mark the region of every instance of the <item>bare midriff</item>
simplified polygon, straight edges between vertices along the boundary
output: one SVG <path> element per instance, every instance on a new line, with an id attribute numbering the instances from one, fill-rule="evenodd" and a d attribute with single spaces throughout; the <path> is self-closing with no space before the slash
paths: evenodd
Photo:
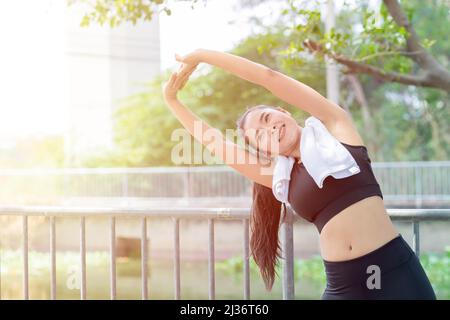
<path id="1" fill-rule="evenodd" d="M 387 213 L 383 200 L 380 196 L 371 196 L 354 203 L 347 207 L 328 221 L 321 231 L 320 236 L 320 247 L 322 258 L 327 261 L 343 261 L 353 259 L 364 255 L 382 246 L 394 238 L 399 234 Z"/>

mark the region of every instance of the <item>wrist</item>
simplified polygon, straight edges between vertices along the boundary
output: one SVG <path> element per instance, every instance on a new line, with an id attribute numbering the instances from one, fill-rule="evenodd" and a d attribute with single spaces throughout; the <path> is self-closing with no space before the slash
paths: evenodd
<path id="1" fill-rule="evenodd" d="M 196 56 L 199 63 L 201 62 L 205 62 L 205 59 L 208 51 L 207 49 L 199 48 L 195 50 Z"/>
<path id="2" fill-rule="evenodd" d="M 171 104 L 177 101 L 177 97 L 175 96 L 171 96 L 165 95 L 164 98 L 166 102 L 166 103 Z"/>

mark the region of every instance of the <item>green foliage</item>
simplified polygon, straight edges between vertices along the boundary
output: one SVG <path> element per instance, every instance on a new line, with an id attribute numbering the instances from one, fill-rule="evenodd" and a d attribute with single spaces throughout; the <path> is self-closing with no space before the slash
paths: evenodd
<path id="1" fill-rule="evenodd" d="M 351 108 L 356 120 L 357 127 L 367 141 L 372 141 L 377 147 L 375 161 L 428 161 L 432 160 L 443 161 L 448 160 L 450 153 L 450 124 L 446 119 L 450 119 L 450 101 L 448 93 L 439 90 L 415 87 L 406 87 L 399 84 L 391 83 L 372 89 L 368 102 L 373 111 L 371 120 L 377 129 L 376 136 L 365 136 L 364 124 L 356 114 L 360 114 L 359 107 Z"/>
<path id="2" fill-rule="evenodd" d="M 0 167 L 11 168 L 43 168 L 64 167 L 64 137 L 59 135 L 47 135 L 45 136 L 30 136 L 21 138 L 16 141 L 14 146 L 0 150 Z"/>
<path id="3" fill-rule="evenodd" d="M 234 277 L 235 280 L 240 280 L 244 270 L 243 258 L 240 256 L 237 256 L 224 260 L 216 262 L 216 270 L 222 272 L 227 275 Z M 249 258 L 249 270 L 252 275 L 259 275 L 259 270 L 253 258 Z"/>
<path id="4" fill-rule="evenodd" d="M 123 102 L 122 107 L 117 110 L 114 115 L 115 141 L 119 151 L 124 156 L 125 165 L 130 166 L 158 165 L 170 163 L 170 150 L 174 144 L 170 139 L 172 131 L 177 128 L 181 128 L 181 126 L 175 117 L 171 116 L 170 111 L 165 105 L 162 95 L 161 84 L 161 77 L 150 83 L 149 90 L 140 94 L 130 97 Z"/>
<path id="5" fill-rule="evenodd" d="M 307 39 L 313 40 L 323 47 L 325 52 L 332 52 L 357 61 L 363 61 L 367 64 L 375 66 L 382 66 L 386 72 L 393 71 L 406 74 L 412 71 L 415 62 L 405 55 L 406 40 L 409 35 L 406 29 L 397 25 L 392 18 L 383 2 L 375 9 L 369 8 L 367 0 L 353 4 L 345 3 L 337 19 L 336 27 L 326 32 L 320 10 L 320 1 L 284 0 L 285 7 L 280 10 L 279 17 L 285 17 L 283 35 L 290 34 L 292 41 L 278 52 L 287 65 L 303 65 L 305 61 L 301 54 L 305 49 L 303 42 Z M 108 23 L 112 28 L 126 21 L 130 21 L 134 24 L 140 20 L 151 20 L 153 14 L 157 13 L 159 6 L 163 5 L 163 9 L 170 16 L 170 10 L 167 6 L 167 1 L 159 0 L 68 0 L 68 4 L 82 3 L 88 6 L 86 15 L 82 18 L 81 25 L 88 26 L 93 20 L 101 25 Z M 447 4 L 442 0 L 435 0 L 425 6 L 418 0 L 400 3 L 407 16 L 416 28 L 428 24 L 427 28 L 434 27 L 437 20 L 442 24 L 438 33 L 439 37 L 422 36 L 422 45 L 427 49 L 432 48 L 439 39 L 446 39 L 445 31 L 450 25 Z M 267 38 L 264 44 L 258 45 L 258 53 L 262 54 L 263 50 L 272 50 L 277 47 L 280 36 L 273 39 Z M 435 20 L 420 19 L 423 14 Z M 191 0 L 191 9 L 198 0 Z M 323 60 L 322 55 L 316 55 L 319 61 Z M 258 18 L 254 17 L 254 21 L 262 25 Z M 361 26 L 361 30 L 356 29 L 357 24 Z M 448 63 L 448 56 L 443 58 Z"/>
<path id="6" fill-rule="evenodd" d="M 383 4 L 376 12 L 362 4 L 356 7 L 344 6 L 336 18 L 336 26 L 327 34 L 313 1 L 306 7 L 303 2 L 290 0 L 280 14 L 286 18 L 271 26 L 260 25 L 264 30 L 245 39 L 230 52 L 280 71 L 310 86 L 325 96 L 325 68 L 323 60 L 317 59 L 304 51 L 302 41 L 308 38 L 318 41 L 327 48 L 357 60 L 391 71 L 406 73 L 413 71 L 414 65 L 408 57 L 400 54 L 405 42 L 406 31 L 395 24 Z M 348 107 L 363 138 L 372 149 L 372 161 L 421 160 L 447 160 L 450 154 L 450 126 L 448 122 L 450 101 L 448 93 L 439 90 L 407 86 L 391 83 L 382 83 L 366 75 L 357 77 L 362 85 L 371 117 L 364 119 L 362 107 L 357 100 L 350 101 Z M 182 127 L 163 101 L 161 85 L 169 76 L 168 70 L 151 81 L 143 92 L 124 99 L 114 116 L 116 150 L 86 159 L 84 164 L 88 166 L 145 166 L 174 165 L 170 160 L 171 149 L 177 142 L 170 140 L 173 131 Z M 234 129 L 236 120 L 248 106 L 260 104 L 277 105 L 287 109 L 300 123 L 309 115 L 277 98 L 264 88 L 239 78 L 219 68 L 212 68 L 209 72 L 197 77 L 195 73 L 179 94 L 180 100 L 202 119 L 220 130 Z M 445 39 L 444 28 L 436 28 L 434 21 L 441 21 L 444 25 L 446 11 L 442 1 L 435 0 L 427 7 L 415 0 L 402 3 L 413 20 L 418 34 L 430 48 L 433 54 L 444 63 L 448 63 L 449 41 L 436 41 L 436 39 Z M 353 89 L 343 84 L 341 88 L 341 101 L 347 100 Z M 373 121 L 376 132 L 372 133 L 365 130 L 369 121 Z M 355 24 L 363 26 L 361 30 L 354 29 Z M 419 19 L 424 15 L 428 19 Z"/>
<path id="7" fill-rule="evenodd" d="M 423 1 L 417 0 L 411 1 L 403 1 L 402 5 L 406 6 L 410 10 L 415 12 L 412 19 L 412 22 L 418 35 L 422 42 L 421 43 L 442 65 L 448 69 L 449 63 L 450 41 L 448 41 L 448 31 L 450 27 L 449 10 L 449 4 L 447 0 L 431 0 L 427 2 L 427 5 L 423 5 Z"/>
<path id="8" fill-rule="evenodd" d="M 445 250 L 444 254 L 422 254 L 420 258 L 422 264 L 430 280 L 438 298 L 450 300 L 450 245 Z"/>
<path id="9" fill-rule="evenodd" d="M 408 35 L 405 29 L 395 23 L 383 4 L 379 8 L 379 12 L 368 9 L 364 2 L 354 7 L 349 5 L 345 6 L 337 18 L 336 26 L 327 33 L 319 9 L 304 9 L 301 1 L 289 0 L 290 9 L 286 11 L 295 18 L 289 28 L 295 40 L 286 52 L 282 52 L 291 56 L 297 56 L 297 59 L 304 59 L 298 53 L 305 50 L 302 44 L 305 39 L 313 40 L 323 47 L 325 52 L 331 52 L 358 61 L 377 66 L 384 65 L 386 71 L 394 70 L 409 73 L 413 61 L 406 59 L 408 63 L 405 67 L 405 60 L 401 56 Z M 354 26 L 361 24 L 361 31 L 356 31 Z"/>
<path id="10" fill-rule="evenodd" d="M 306 278 L 316 282 L 324 284 L 326 281 L 326 277 L 322 258 L 317 255 L 307 259 L 298 259 L 294 261 L 294 273 L 296 281 L 299 281 Z"/>
<path id="11" fill-rule="evenodd" d="M 160 11 L 164 11 L 169 17 L 171 14 L 171 9 L 166 4 L 168 0 L 67 0 L 68 7 L 77 3 L 85 5 L 88 8 L 86 13 L 82 18 L 79 26 L 88 27 L 93 22 L 103 25 L 107 24 L 112 28 L 116 27 L 127 21 L 132 23 L 134 26 L 139 21 L 151 21 L 153 16 L 159 14 Z M 181 1 L 192 1 L 191 8 L 199 0 L 178 0 Z"/>
<path id="12" fill-rule="evenodd" d="M 170 72 L 166 71 L 149 82 L 142 92 L 133 95 L 122 100 L 118 108 L 113 115 L 114 125 L 114 139 L 116 147 L 114 152 L 92 157 L 84 161 L 83 165 L 91 167 L 100 166 L 125 166 L 129 167 L 173 165 L 171 158 L 171 150 L 180 141 L 172 141 L 171 137 L 174 130 L 183 128 L 165 103 L 162 94 L 162 83 L 168 79 Z M 218 68 L 214 68 L 209 73 L 196 77 L 192 76 L 178 96 L 181 101 L 203 120 L 225 133 L 225 129 L 235 129 L 238 117 L 245 111 L 246 107 L 259 104 L 278 105 L 287 109 L 297 118 L 305 117 L 305 113 L 288 105 L 283 101 L 274 96 L 267 90 L 252 83 L 239 78 Z M 264 43 L 266 39 L 273 39 L 280 35 L 274 30 L 274 34 L 250 36 L 234 49 L 233 53 L 281 70 L 275 57 L 266 53 L 259 55 L 257 48 L 258 44 Z M 316 87 L 323 92 L 325 87 L 324 78 L 313 75 L 306 70 L 297 69 L 291 75 Z M 203 153 L 205 149 L 192 138 L 190 142 L 197 144 L 199 150 Z M 195 148 L 192 144 L 192 155 Z"/>

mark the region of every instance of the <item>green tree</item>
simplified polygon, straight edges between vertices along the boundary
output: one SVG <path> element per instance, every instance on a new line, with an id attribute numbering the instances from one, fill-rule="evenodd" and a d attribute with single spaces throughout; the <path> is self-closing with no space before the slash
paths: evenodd
<path id="1" fill-rule="evenodd" d="M 448 62 L 448 52 L 441 59 L 435 58 L 430 49 L 438 40 L 443 41 L 445 37 L 441 39 L 421 38 L 412 22 L 416 7 L 420 6 L 427 8 L 436 7 L 443 20 L 432 21 L 439 24 L 440 30 L 448 30 L 450 23 L 448 16 L 448 0 L 438 0 L 428 1 L 425 7 L 423 1 L 384 0 L 377 11 L 370 9 L 365 1 L 357 2 L 357 7 L 351 8 L 352 16 L 338 28 L 332 28 L 329 32 L 325 31 L 319 8 L 320 1 L 285 0 L 286 6 L 279 14 L 287 16 L 292 23 L 285 30 L 296 35 L 283 51 L 277 51 L 297 63 L 302 63 L 303 59 L 298 55 L 302 52 L 308 50 L 314 53 L 319 59 L 327 56 L 344 67 L 343 74 L 366 74 L 383 81 L 400 83 L 410 85 L 436 88 L 450 92 L 450 73 L 446 66 Z M 93 21 L 103 24 L 107 23 L 113 27 L 119 25 L 125 21 L 136 23 L 140 20 L 151 20 L 153 15 L 165 10 L 169 16 L 171 12 L 167 0 L 68 0 L 68 4 L 81 3 L 87 5 L 87 12 L 80 24 L 87 26 Z M 250 4 L 261 3 L 266 6 L 271 1 L 263 0 L 257 1 L 242 0 L 243 5 L 250 2 Z M 355 32 L 355 18 L 360 20 L 362 31 Z M 199 0 L 191 0 L 192 8 Z M 345 2 L 345 6 L 351 6 Z"/>
<path id="2" fill-rule="evenodd" d="M 177 119 L 173 116 L 163 100 L 161 87 L 163 82 L 169 77 L 169 71 L 156 77 L 150 81 L 146 90 L 123 99 L 120 106 L 114 115 L 114 127 L 116 150 L 114 154 L 89 159 L 85 164 L 91 166 L 117 165 L 122 166 L 150 166 L 173 165 L 170 158 L 172 149 L 179 141 L 172 141 L 171 136 L 174 130 L 183 128 Z M 236 119 L 243 113 L 247 107 L 259 104 L 278 105 L 289 110 L 297 118 L 306 118 L 307 114 L 298 109 L 292 107 L 273 95 L 266 89 L 239 78 L 219 68 L 213 68 L 206 74 L 191 78 L 179 94 L 179 98 L 198 115 L 212 125 L 220 129 L 226 135 L 226 129 L 236 129 Z M 243 40 L 237 47 L 232 50 L 235 54 L 278 68 L 278 64 L 271 55 L 264 53 L 260 55 L 256 46 L 268 37 L 282 36 L 271 34 L 269 35 L 255 35 Z M 325 88 L 323 69 L 320 74 L 312 74 L 307 70 L 297 70 L 295 77 L 310 84 L 324 92 Z M 204 148 L 192 139 L 192 143 L 197 144 L 197 150 L 204 153 Z M 114 157 L 112 163 L 106 159 Z"/>
<path id="3" fill-rule="evenodd" d="M 351 113 L 375 161 L 420 160 L 447 160 L 450 154 L 450 126 L 446 119 L 450 118 L 448 91 L 417 85 L 404 85 L 401 81 L 395 82 L 364 73 L 355 74 L 342 72 L 341 105 Z M 107 155 L 97 161 L 97 165 L 124 165 L 128 166 L 171 165 L 170 151 L 176 142 L 170 141 L 171 132 L 182 127 L 164 104 L 161 94 L 161 84 L 169 77 L 167 72 L 153 79 L 146 91 L 125 99 L 121 108 L 115 115 L 116 142 L 119 151 L 110 162 Z M 281 71 L 309 85 L 325 95 L 325 68 L 323 55 L 309 51 L 302 46 L 306 38 L 301 35 L 301 29 L 289 32 L 288 23 L 293 20 L 289 13 L 281 12 L 276 24 L 266 25 L 253 16 L 252 23 L 259 24 L 261 31 L 248 37 L 235 47 L 231 52 Z M 292 108 L 266 90 L 217 68 L 213 68 L 207 75 L 192 78 L 180 94 L 180 98 L 198 115 L 220 129 L 235 128 L 235 121 L 247 106 L 259 104 L 279 105 L 290 110 L 296 118 L 307 118 L 307 114 L 296 108 Z M 336 18 L 336 32 L 347 32 L 358 49 L 347 47 L 341 42 L 341 53 L 351 52 L 353 58 L 360 57 L 366 63 L 382 66 L 387 70 L 401 70 L 405 72 L 415 72 L 420 69 L 411 58 L 398 54 L 391 46 L 392 54 L 377 54 L 381 47 L 374 51 L 370 47 L 369 37 L 377 37 L 377 30 L 350 33 L 351 26 L 369 24 L 368 17 L 354 12 L 370 11 L 365 7 L 355 8 L 348 5 L 343 7 Z M 413 25 L 417 26 L 418 37 L 430 39 L 445 39 L 442 29 L 435 26 L 435 21 L 445 21 L 447 9 L 442 1 L 434 1 L 425 7 L 422 2 L 416 0 L 407 2 L 409 15 Z M 436 41 L 427 49 L 444 65 L 448 65 L 448 41 Z M 309 32 L 304 32 L 313 43 L 319 43 L 321 32 L 313 39 L 315 27 Z M 404 38 L 390 40 L 386 42 L 406 43 Z M 400 28 L 391 21 L 391 26 L 401 34 Z M 318 19 L 316 25 L 320 30 L 325 28 Z M 315 19 L 311 18 L 307 23 L 312 26 Z M 254 1 L 265 5 L 266 1 Z M 312 9 L 308 13 L 314 17 Z M 377 41 L 382 41 L 379 33 Z"/>
<path id="4" fill-rule="evenodd" d="M 43 168 L 62 167 L 64 163 L 64 137 L 59 135 L 47 135 L 45 136 L 27 136 L 17 140 L 13 146 L 4 149 L 0 151 L 0 167 L 9 168 Z"/>

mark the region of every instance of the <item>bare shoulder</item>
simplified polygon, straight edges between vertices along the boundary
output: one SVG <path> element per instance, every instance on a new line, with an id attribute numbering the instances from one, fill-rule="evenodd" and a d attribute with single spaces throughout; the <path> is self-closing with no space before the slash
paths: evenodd
<path id="1" fill-rule="evenodd" d="M 342 108 L 342 111 L 332 124 L 326 125 L 330 133 L 338 140 L 347 144 L 352 145 L 358 145 L 356 146 L 364 145 L 364 142 L 357 129 L 350 114 Z"/>

